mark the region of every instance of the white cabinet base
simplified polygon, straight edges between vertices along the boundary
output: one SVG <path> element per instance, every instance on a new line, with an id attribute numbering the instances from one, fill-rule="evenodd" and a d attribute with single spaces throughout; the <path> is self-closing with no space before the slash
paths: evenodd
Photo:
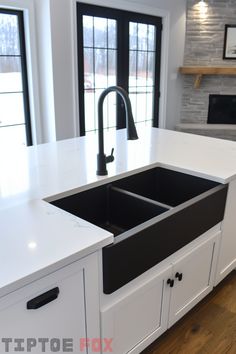
<path id="1" fill-rule="evenodd" d="M 211 291 L 213 287 L 217 259 L 219 248 L 220 228 L 221 224 L 218 224 L 197 239 L 166 259 L 163 263 L 155 266 L 122 288 L 110 295 L 101 295 L 101 337 L 112 339 L 113 344 L 112 349 L 114 354 L 138 354 L 154 341 L 193 307 Z M 176 278 L 176 273 L 182 274 L 182 279 Z"/>

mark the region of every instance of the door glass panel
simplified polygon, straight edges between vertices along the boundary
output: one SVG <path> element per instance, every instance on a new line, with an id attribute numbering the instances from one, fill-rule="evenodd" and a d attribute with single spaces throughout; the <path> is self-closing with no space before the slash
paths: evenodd
<path id="1" fill-rule="evenodd" d="M 138 25 L 138 40 L 137 38 L 138 46 L 138 50 L 147 50 L 148 42 L 148 25 L 140 23 Z"/>
<path id="2" fill-rule="evenodd" d="M 147 52 L 143 51 L 139 51 L 137 54 L 137 87 L 145 87 L 147 84 L 147 75 L 148 71 L 147 64 Z"/>
<path id="3" fill-rule="evenodd" d="M 156 30 L 155 26 L 142 23 L 129 22 L 129 33 L 130 37 L 129 42 L 129 92 L 132 103 L 134 116 L 137 123 L 145 123 L 152 122 L 153 118 L 154 93 L 155 77 L 155 60 L 156 56 L 155 47 L 155 42 Z"/>
<path id="4" fill-rule="evenodd" d="M 86 90 L 90 90 L 94 88 L 94 79 L 95 81 L 94 74 L 94 50 L 91 48 L 84 48 L 84 89 Z"/>
<path id="5" fill-rule="evenodd" d="M 138 24 L 136 23 L 130 22 L 129 27 L 129 35 L 130 33 L 129 42 L 130 40 L 129 45 L 130 50 L 137 50 L 138 48 Z"/>
<path id="6" fill-rule="evenodd" d="M 95 49 L 95 88 L 103 88 L 103 89 L 107 87 L 107 82 L 108 76 L 107 69 L 107 50 L 105 49 Z"/>
<path id="7" fill-rule="evenodd" d="M 96 125 L 95 118 L 95 103 L 94 94 L 91 90 L 87 90 L 84 92 L 85 106 L 86 125 L 87 132 L 88 131 L 93 131 L 95 128 L 95 123 Z"/>
<path id="8" fill-rule="evenodd" d="M 107 27 L 107 19 L 105 18 L 94 17 L 94 31 L 95 43 L 95 47 L 99 48 L 107 48 L 107 38 L 108 34 Z"/>
<path id="9" fill-rule="evenodd" d="M 19 57 L 15 57 L 4 56 L 0 57 L 0 73 L 1 77 L 0 84 L 0 93 L 7 92 L 15 92 L 22 91 L 22 82 L 21 65 L 21 61 Z"/>
<path id="10" fill-rule="evenodd" d="M 23 94 L 21 93 L 9 93 L 4 94 L 0 94 L 0 126 L 19 124 L 24 124 L 25 119 L 24 118 L 24 113 Z"/>
<path id="11" fill-rule="evenodd" d="M 93 17 L 91 16 L 83 16 L 83 35 L 84 47 L 93 47 Z"/>
<path id="12" fill-rule="evenodd" d="M 3 13 L 0 13 L 0 55 L 20 55 L 19 33 L 18 30 L 18 20 L 17 16 Z"/>
<path id="13" fill-rule="evenodd" d="M 84 77 L 85 126 L 85 132 L 88 132 L 97 130 L 97 108 L 98 100 L 103 90 L 112 85 L 116 85 L 117 79 L 117 21 L 112 19 L 89 16 L 83 16 L 83 32 L 84 46 L 83 50 L 84 56 Z M 113 128 L 117 124 L 114 124 L 116 120 L 116 95 L 109 94 L 109 97 L 104 102 L 103 110 L 104 116 L 104 127 L 107 129 Z"/>
<path id="14" fill-rule="evenodd" d="M 148 64 L 147 81 L 147 86 L 150 87 L 150 86 L 153 87 L 154 85 L 155 66 L 155 53 L 151 52 L 148 52 L 147 55 L 148 55 L 147 60 L 148 60 Z"/>
<path id="15" fill-rule="evenodd" d="M 16 147 L 20 145 L 26 145 L 25 126 L 23 125 L 19 125 L 14 126 L 0 127 L 0 149 L 4 149 L 9 148 Z"/>
<path id="16" fill-rule="evenodd" d="M 110 50 L 109 48 L 108 53 L 108 87 L 111 86 L 116 85 L 116 72 L 117 64 L 116 51 L 114 50 Z"/>
<path id="17" fill-rule="evenodd" d="M 114 20 L 108 19 L 108 48 L 111 49 L 116 49 L 117 47 L 117 42 L 116 37 L 117 39 L 117 34 L 116 29 L 117 31 L 116 25 L 116 21 Z"/>
<path id="18" fill-rule="evenodd" d="M 155 46 L 156 36 L 155 27 L 152 25 L 148 25 L 148 50 L 151 51 L 155 51 Z"/>

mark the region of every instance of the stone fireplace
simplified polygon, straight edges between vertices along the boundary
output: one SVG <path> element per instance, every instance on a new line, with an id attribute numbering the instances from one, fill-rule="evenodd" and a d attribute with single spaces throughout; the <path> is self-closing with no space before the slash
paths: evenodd
<path id="1" fill-rule="evenodd" d="M 222 1 L 216 0 L 206 0 L 207 9 L 204 15 L 200 12 L 199 2 L 195 0 L 187 0 L 186 42 L 185 47 L 184 66 L 205 66 L 236 67 L 236 60 L 223 60 L 223 52 L 225 24 L 235 24 L 236 12 L 236 0 L 226 0 Z M 195 75 L 183 75 L 183 91 L 181 115 L 181 120 L 176 129 L 182 131 L 193 132 L 193 133 L 233 140 L 236 140 L 236 125 L 231 121 L 235 116 L 236 109 L 232 111 L 234 117 L 228 117 L 227 122 L 221 123 L 217 122 L 208 124 L 209 100 L 218 97 L 219 101 L 224 95 L 229 97 L 225 99 L 231 100 L 232 96 L 236 95 L 236 76 L 226 75 L 206 75 L 202 78 L 200 88 L 194 88 Z M 222 102 L 218 104 L 216 108 L 220 106 Z"/>

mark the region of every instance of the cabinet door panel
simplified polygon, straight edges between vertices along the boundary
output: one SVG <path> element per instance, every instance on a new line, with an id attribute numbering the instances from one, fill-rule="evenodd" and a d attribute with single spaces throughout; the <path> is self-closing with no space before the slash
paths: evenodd
<path id="1" fill-rule="evenodd" d="M 222 225 L 222 235 L 220 247 L 219 257 L 217 270 L 216 275 L 215 286 L 230 273 L 236 266 L 236 240 L 235 221 L 236 199 L 236 179 L 235 181 L 230 182 L 228 192 L 227 200 L 226 204 L 225 215 Z"/>
<path id="2" fill-rule="evenodd" d="M 166 279 L 171 273 L 171 267 L 168 267 L 165 271 L 147 283 L 107 309 L 106 309 L 101 312 L 102 324 L 102 338 L 113 338 L 113 345 L 112 349 L 114 354 L 124 354 L 130 351 L 147 337 L 154 332 L 156 332 L 156 338 L 166 330 L 167 326 L 167 310 L 166 301 L 168 297 L 168 291 L 166 295 Z"/>
<path id="3" fill-rule="evenodd" d="M 219 234 L 218 232 L 217 235 L 195 248 L 177 262 L 173 264 L 173 279 L 175 279 L 174 287 L 172 288 L 170 305 L 169 320 L 169 327 L 177 321 L 202 299 L 208 293 L 212 290 L 213 284 L 213 272 L 212 270 L 213 260 L 216 238 Z M 181 273 L 183 276 L 181 282 L 176 277 L 176 273 Z"/>
<path id="4" fill-rule="evenodd" d="M 72 339 L 73 352 L 80 353 L 80 338 L 86 338 L 85 323 L 84 296 L 84 290 L 83 269 L 75 264 L 67 267 L 26 286 L 0 299 L 0 332 L 2 338 L 12 338 L 14 342 L 14 338 L 20 338 L 24 340 L 22 345 L 27 353 L 27 338 L 34 338 L 37 342 L 36 346 L 32 347 L 32 352 L 40 352 L 51 353 L 50 340 L 55 338 L 54 345 L 54 351 L 57 351 L 59 344 L 61 351 L 57 352 L 63 352 L 63 339 Z M 43 306 L 36 309 L 27 309 L 27 302 L 32 306 L 32 300 L 36 299 L 36 303 Z M 45 338 L 49 340 L 45 345 L 46 350 L 42 351 L 42 344 L 38 340 L 40 338 Z M 14 343 L 10 345 L 10 352 L 14 352 Z M 51 289 L 59 288 L 59 293 L 54 291 L 48 293 Z M 33 300 L 33 308 L 35 302 Z M 4 346 L 0 351 L 4 350 Z M 50 302 L 44 303 L 50 300 Z"/>

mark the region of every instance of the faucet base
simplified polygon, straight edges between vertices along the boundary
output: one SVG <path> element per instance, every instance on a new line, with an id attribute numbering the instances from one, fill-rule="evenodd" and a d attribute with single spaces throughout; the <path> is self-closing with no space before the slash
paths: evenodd
<path id="1" fill-rule="evenodd" d="M 97 154 L 97 170 L 96 174 L 99 176 L 104 176 L 108 174 L 108 172 L 106 168 L 106 155 L 104 154 Z"/>

